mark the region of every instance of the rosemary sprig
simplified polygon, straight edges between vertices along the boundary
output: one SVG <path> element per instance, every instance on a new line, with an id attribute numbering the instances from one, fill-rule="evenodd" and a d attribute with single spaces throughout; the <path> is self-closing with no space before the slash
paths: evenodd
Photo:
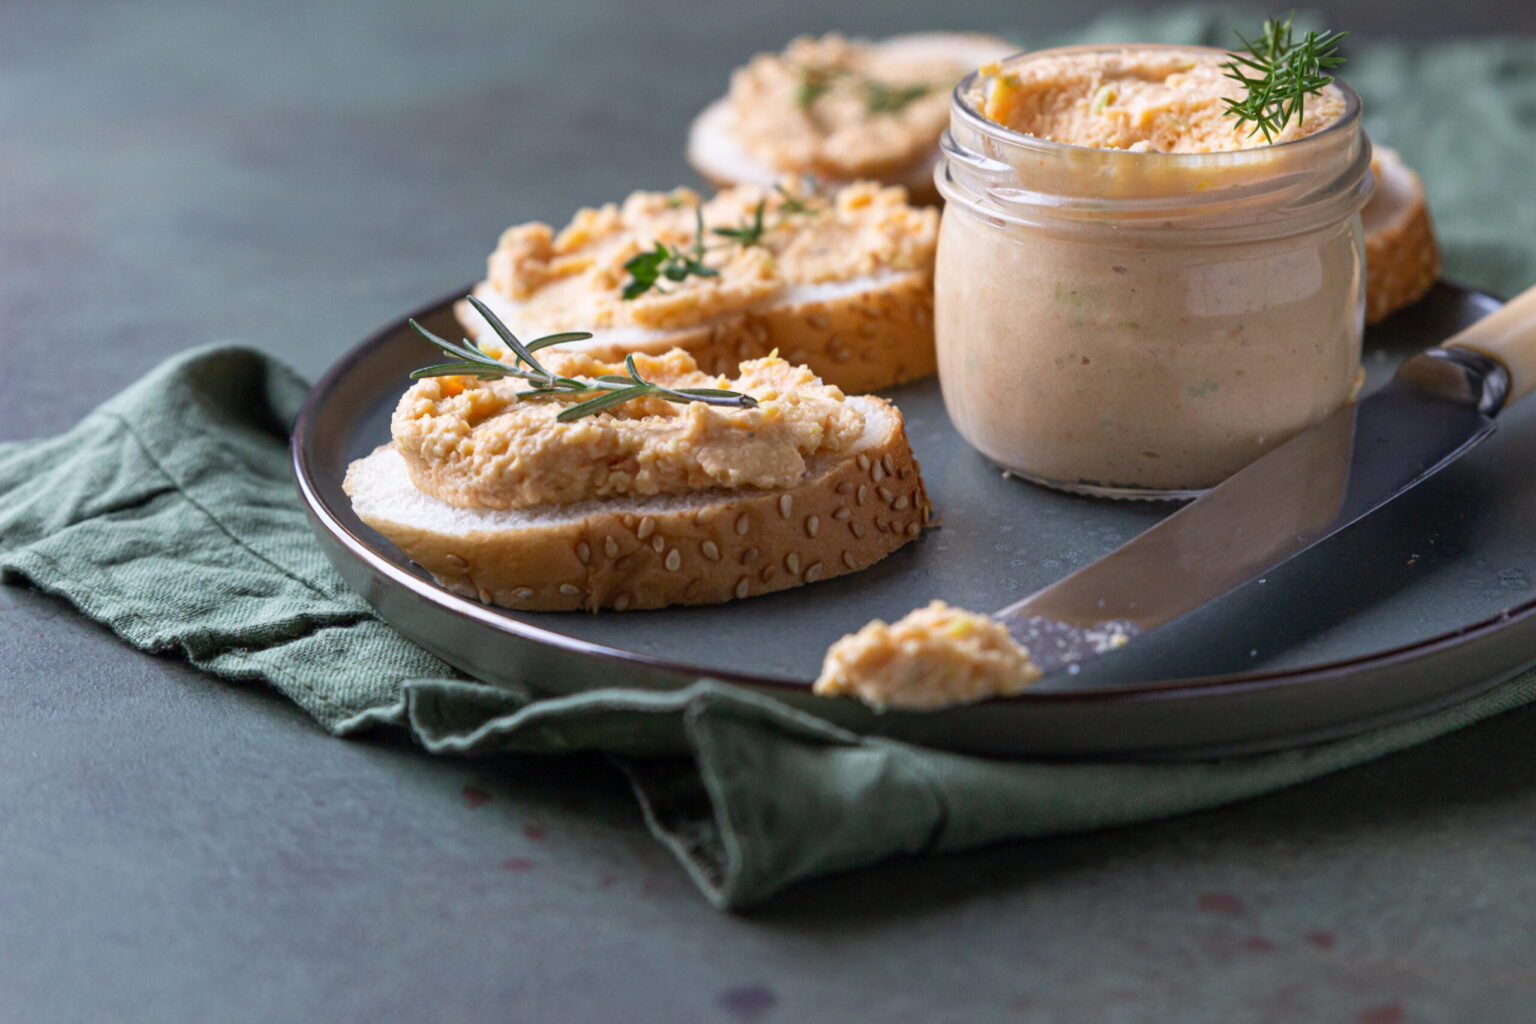
<path id="1" fill-rule="evenodd" d="M 1346 59 L 1337 54 L 1338 44 L 1348 33 L 1319 33 L 1311 30 L 1297 42 L 1293 37 L 1293 14 L 1284 19 L 1272 18 L 1265 19 L 1260 39 L 1253 40 L 1236 33 L 1247 54 L 1232 52 L 1232 60 L 1221 65 L 1227 72 L 1226 76 L 1244 86 L 1247 94 L 1241 99 L 1226 99 L 1227 115 L 1237 117 L 1239 125 L 1252 122 L 1249 134 L 1262 133 L 1266 141 L 1272 143 L 1290 122 L 1304 120 L 1306 96 L 1319 94 L 1333 79 L 1327 72 L 1342 65 Z"/>
<path id="2" fill-rule="evenodd" d="M 549 345 L 592 338 L 589 332 L 562 332 L 524 343 L 478 298 L 471 296 L 467 299 L 515 355 L 511 365 L 493 356 L 468 339 L 457 344 L 433 334 L 413 319 L 407 321 L 419 336 L 460 360 L 412 370 L 411 379 L 453 375 L 473 376 L 483 381 L 511 377 L 532 383 L 532 388 L 516 393 L 519 399 L 555 397 L 586 399 L 557 413 L 557 422 L 570 422 L 639 398 L 654 397 L 681 404 L 696 402 L 717 406 L 751 408 L 758 404 L 756 399 L 746 394 L 719 388 L 671 388 L 645 380 L 636 367 L 633 355 L 625 356 L 626 375 L 603 375 L 592 379 L 567 377 L 551 372 L 539 363 L 532 353 Z"/>
<path id="3" fill-rule="evenodd" d="M 806 204 L 802 198 L 789 191 L 781 182 L 773 186 L 783 199 L 780 208 L 781 215 L 803 215 L 816 216 L 820 211 Z M 806 176 L 802 179 L 809 184 L 812 193 L 818 192 L 820 187 L 816 179 Z"/>

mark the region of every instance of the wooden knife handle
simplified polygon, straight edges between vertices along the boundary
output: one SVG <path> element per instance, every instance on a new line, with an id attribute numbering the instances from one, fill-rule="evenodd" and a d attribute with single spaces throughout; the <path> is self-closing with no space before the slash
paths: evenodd
<path id="1" fill-rule="evenodd" d="M 1466 328 L 1444 343 L 1442 347 L 1455 346 L 1465 348 L 1494 359 L 1503 365 L 1510 374 L 1510 389 L 1506 404 L 1515 402 L 1536 390 L 1536 286 L 1523 292 L 1495 312 Z"/>

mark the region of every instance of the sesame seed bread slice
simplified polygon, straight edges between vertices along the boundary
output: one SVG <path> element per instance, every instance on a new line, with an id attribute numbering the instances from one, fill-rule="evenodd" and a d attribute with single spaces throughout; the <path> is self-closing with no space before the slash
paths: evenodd
<path id="1" fill-rule="evenodd" d="M 560 348 L 585 352 L 607 361 L 621 361 L 627 353 L 659 355 L 678 347 L 689 353 L 705 373 L 732 374 L 741 362 L 767 356 L 775 350 L 789 362 L 808 366 L 819 378 L 854 395 L 898 385 L 936 372 L 932 311 L 933 307 L 932 273 L 926 269 L 918 271 L 883 271 L 842 282 L 798 286 L 788 289 L 777 302 L 721 316 L 679 331 L 620 328 L 596 331 L 590 340 L 563 344 Z M 521 338 L 534 338 L 545 332 L 539 325 L 528 323 L 518 304 L 484 281 L 473 293 Z M 455 306 L 459 321 L 476 341 L 494 338 L 483 318 L 464 301 Z"/>
<path id="2" fill-rule="evenodd" d="M 687 160 L 703 178 L 720 188 L 745 183 L 769 187 L 787 171 L 773 167 L 748 152 L 736 138 L 729 97 L 722 97 L 705 108 L 690 126 L 686 148 Z M 920 59 L 952 59 L 969 70 L 1017 51 L 1018 47 L 992 36 L 977 33 L 927 32 L 894 36 L 878 44 L 883 50 Z M 933 179 L 939 153 L 936 140 L 932 153 L 884 179 L 884 183 L 906 187 L 913 203 L 937 205 L 941 200 Z M 824 182 L 833 189 L 846 183 L 829 179 Z"/>
<path id="3" fill-rule="evenodd" d="M 1367 323 L 1374 323 L 1422 298 L 1435 282 L 1440 266 L 1439 252 L 1430 221 L 1423 185 L 1418 175 L 1404 164 L 1395 150 L 1377 146 L 1373 153 L 1372 169 L 1375 179 L 1375 192 L 1362 212 L 1367 266 Z"/>
<path id="4" fill-rule="evenodd" d="M 898 410 L 882 398 L 848 398 L 865 415 L 865 432 L 848 451 L 811 458 L 802 484 L 785 490 L 708 490 L 685 495 L 594 501 L 522 510 L 463 509 L 427 496 L 412 486 L 402 457 L 388 444 L 350 466 L 343 485 L 356 513 L 448 589 L 463 596 L 512 609 L 546 611 L 657 608 L 673 604 L 711 604 L 780 590 L 864 569 L 918 536 L 931 517 L 929 501 Z"/>

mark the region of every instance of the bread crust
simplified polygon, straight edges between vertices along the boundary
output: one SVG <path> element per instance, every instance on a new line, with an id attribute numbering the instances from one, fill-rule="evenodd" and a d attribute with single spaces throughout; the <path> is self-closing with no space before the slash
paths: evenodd
<path id="1" fill-rule="evenodd" d="M 629 351 L 658 355 L 677 347 L 687 351 L 705 373 L 734 375 L 741 361 L 765 357 L 775 350 L 789 362 L 806 365 L 824 381 L 855 395 L 898 385 L 935 372 L 932 274 L 927 270 L 902 273 L 883 286 L 832 299 L 797 302 L 729 314 L 694 328 L 667 333 L 640 343 L 604 344 L 600 336 L 581 348 L 601 359 L 619 361 Z M 473 336 L 485 323 L 465 301 L 454 306 L 460 322 Z M 482 298 L 491 285 L 482 282 L 474 291 Z"/>
<path id="2" fill-rule="evenodd" d="M 781 590 L 862 570 L 919 536 L 933 513 L 898 410 L 878 399 L 888 410 L 893 426 L 875 444 L 815 466 L 801 485 L 788 490 L 725 492 L 708 505 L 642 513 L 617 509 L 567 521 L 449 534 L 403 523 L 357 502 L 370 460 L 399 457 L 388 444 L 349 468 L 344 487 L 362 519 L 390 540 L 445 587 L 462 596 L 512 609 L 548 611 L 653 609 L 675 604 L 712 604 Z"/>
<path id="3" fill-rule="evenodd" d="M 1418 175 L 1403 163 L 1394 151 L 1378 147 L 1374 167 L 1379 179 L 1389 174 L 1407 189 L 1408 203 L 1388 223 L 1366 233 L 1365 244 L 1367 271 L 1366 323 L 1373 324 L 1422 298 L 1436 282 L 1440 267 L 1440 256 L 1428 211 L 1425 193 Z M 1378 194 L 1383 194 L 1383 183 L 1378 179 Z"/>

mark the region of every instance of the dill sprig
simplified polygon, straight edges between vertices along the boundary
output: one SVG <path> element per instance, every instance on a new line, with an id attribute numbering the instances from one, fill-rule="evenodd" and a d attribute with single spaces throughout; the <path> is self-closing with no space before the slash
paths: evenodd
<path id="1" fill-rule="evenodd" d="M 936 87 L 927 83 L 916 83 L 904 85 L 892 84 L 873 79 L 865 79 L 863 85 L 866 108 L 872 113 L 895 113 L 931 92 Z"/>
<path id="2" fill-rule="evenodd" d="M 795 92 L 795 103 L 801 110 L 809 112 L 820 98 L 842 84 L 858 91 L 864 100 L 866 111 L 872 114 L 893 114 L 940 87 L 933 83 L 893 84 L 845 69 L 818 65 L 802 65 Z"/>
<path id="3" fill-rule="evenodd" d="M 1232 52 L 1232 61 L 1220 65 L 1228 72 L 1225 76 L 1243 85 L 1247 93 L 1241 100 L 1226 99 L 1227 115 L 1237 117 L 1239 124 L 1252 123 L 1249 134 L 1262 133 L 1266 141 L 1272 143 L 1289 123 L 1304 120 L 1306 96 L 1319 94 L 1333 79 L 1327 72 L 1342 65 L 1346 59 L 1337 54 L 1338 44 L 1348 34 L 1309 31 L 1298 41 L 1293 38 L 1293 14 L 1284 19 L 1270 18 L 1265 20 L 1260 38 L 1255 41 L 1236 33 L 1246 53 Z"/>
<path id="4" fill-rule="evenodd" d="M 533 352 L 558 343 L 591 339 L 589 332 L 562 332 L 524 343 L 479 299 L 471 295 L 467 301 L 478 311 L 515 356 L 511 365 L 482 350 L 478 344 L 467 339 L 457 344 L 433 334 L 413 319 L 407 321 L 415 332 L 459 361 L 428 366 L 411 372 L 411 379 L 454 375 L 473 376 L 483 381 L 510 377 L 530 382 L 534 387 L 516 393 L 519 399 L 556 398 L 580 398 L 585 400 L 564 409 L 555 417 L 558 422 L 570 422 L 639 398 L 654 397 L 681 404 L 697 402 L 718 406 L 751 408 L 759 404 L 752 396 L 723 388 L 670 388 L 644 379 L 638 371 L 632 354 L 625 357 L 626 375 L 604 375 L 594 378 L 574 378 L 555 374 L 538 362 Z"/>

